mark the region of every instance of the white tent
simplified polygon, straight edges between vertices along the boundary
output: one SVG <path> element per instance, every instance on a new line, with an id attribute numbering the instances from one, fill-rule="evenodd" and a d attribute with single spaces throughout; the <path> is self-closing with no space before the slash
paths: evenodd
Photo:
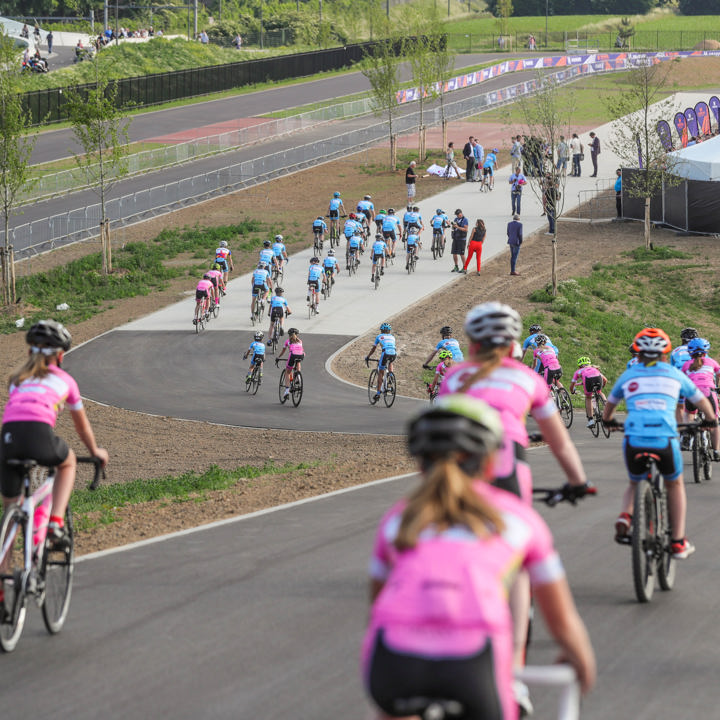
<path id="1" fill-rule="evenodd" d="M 711 181 L 720 181 L 720 135 L 709 140 L 668 153 L 671 174 L 692 180 Z"/>

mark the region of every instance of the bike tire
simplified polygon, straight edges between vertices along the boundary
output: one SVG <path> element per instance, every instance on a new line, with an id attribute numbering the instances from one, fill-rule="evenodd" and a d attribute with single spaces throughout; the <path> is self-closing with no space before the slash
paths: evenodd
<path id="1" fill-rule="evenodd" d="M 255 365 L 250 381 L 250 391 L 252 395 L 256 395 L 258 391 L 261 382 L 260 373 L 260 369 L 258 365 Z"/>
<path id="2" fill-rule="evenodd" d="M 56 549 L 52 548 L 46 543 L 42 564 L 41 575 L 44 581 L 44 595 L 41 607 L 43 618 L 47 631 L 51 634 L 56 634 L 62 629 L 69 610 L 74 571 L 74 529 L 71 510 L 68 504 L 65 515 L 65 526 L 68 539 L 67 543 L 64 547 Z"/>
<path id="3" fill-rule="evenodd" d="M 298 407 L 302 399 L 303 393 L 303 379 L 300 371 L 295 371 L 291 387 L 291 393 L 290 393 L 292 401 L 294 407 Z"/>
<path id="4" fill-rule="evenodd" d="M 559 388 L 557 392 L 558 403 L 558 407 L 565 426 L 569 429 L 572 425 L 574 413 L 570 396 L 565 388 Z"/>
<path id="5" fill-rule="evenodd" d="M 279 399 L 281 404 L 285 404 L 287 400 L 288 396 L 284 396 L 285 384 L 286 371 L 284 368 L 280 375 L 279 386 Z"/>
<path id="6" fill-rule="evenodd" d="M 661 554 L 657 558 L 657 568 L 658 584 L 663 591 L 669 591 L 673 589 L 675 580 L 676 561 L 673 557 L 671 549 L 671 539 L 667 498 L 667 492 L 664 488 L 660 502 L 658 504 L 658 536 L 664 540 Z"/>
<path id="7" fill-rule="evenodd" d="M 380 272 L 378 267 L 374 275 L 374 289 L 377 290 L 379 286 L 380 282 Z"/>
<path id="8" fill-rule="evenodd" d="M 604 436 L 609 439 L 611 432 L 610 428 L 606 426 L 606 425 L 602 419 L 604 413 L 605 403 L 602 397 L 598 395 L 596 399 L 597 407 L 598 420 L 602 431 Z"/>
<path id="9" fill-rule="evenodd" d="M 396 381 L 394 373 L 387 371 L 385 381 L 386 386 L 383 395 L 386 407 L 390 408 L 394 403 L 396 395 Z"/>
<path id="10" fill-rule="evenodd" d="M 440 242 L 439 249 L 439 256 L 441 259 L 444 253 L 445 246 L 445 242 L 444 240 Z"/>
<path id="11" fill-rule="evenodd" d="M 708 433 L 705 430 L 703 433 L 704 437 L 703 444 L 703 461 L 702 465 L 703 473 L 703 480 L 707 482 L 712 479 L 712 474 L 713 464 L 711 444 L 710 438 Z"/>
<path id="12" fill-rule="evenodd" d="M 8 653 L 14 650 L 20 638 L 25 622 L 27 611 L 27 596 L 23 588 L 24 578 L 24 557 L 25 537 L 27 529 L 27 522 L 23 512 L 18 506 L 14 505 L 6 509 L 0 529 L 0 554 L 7 545 L 10 555 L 8 571 L 0 575 L 0 580 L 5 594 L 4 607 L 0 604 L 0 611 L 4 616 L 0 625 L 0 647 L 3 651 Z"/>
<path id="13" fill-rule="evenodd" d="M 377 369 L 372 369 L 368 381 L 368 396 L 370 404 L 374 406 L 374 398 L 377 391 L 377 377 L 378 373 Z"/>
<path id="14" fill-rule="evenodd" d="M 702 457 L 701 438 L 699 434 L 697 434 L 693 437 L 692 444 L 692 451 L 691 449 L 692 456 L 693 478 L 695 483 L 699 484 L 702 480 L 701 474 L 702 472 Z"/>
<path id="15" fill-rule="evenodd" d="M 632 527 L 632 564 L 634 587 L 637 600 L 642 603 L 650 602 L 653 594 L 655 585 L 654 567 L 656 563 L 653 548 L 657 522 L 655 501 L 651 484 L 644 480 L 637 483 L 635 489 L 635 496 L 634 515 Z"/>
<path id="16" fill-rule="evenodd" d="M 593 418 L 595 422 L 590 428 L 592 435 L 596 438 L 599 436 L 601 423 L 601 416 L 598 404 L 600 399 L 595 393 L 591 400 L 591 404 L 593 411 Z"/>
<path id="17" fill-rule="evenodd" d="M 212 316 L 216 319 L 218 318 L 220 310 L 220 308 L 219 304 L 215 303 L 212 308 Z"/>
<path id="18" fill-rule="evenodd" d="M 196 314 L 195 319 L 194 326 L 196 334 L 200 334 L 199 333 L 202 328 L 201 327 L 201 319 Z"/>

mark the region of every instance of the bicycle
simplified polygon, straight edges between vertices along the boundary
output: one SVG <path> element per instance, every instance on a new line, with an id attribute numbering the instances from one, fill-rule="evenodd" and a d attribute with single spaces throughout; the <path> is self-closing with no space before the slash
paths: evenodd
<path id="1" fill-rule="evenodd" d="M 35 491 L 31 491 L 33 476 L 37 476 L 39 466 L 35 460 L 6 460 L 8 465 L 23 469 L 23 499 L 21 504 L 13 504 L 6 508 L 0 528 L 0 566 L 8 568 L 0 574 L 0 583 L 4 592 L 4 600 L 0 605 L 0 648 L 5 652 L 13 652 L 20 638 L 26 619 L 28 600 L 32 597 L 41 609 L 46 630 L 52 635 L 60 632 L 67 617 L 71 596 L 74 568 L 74 529 L 71 509 L 69 503 L 65 515 L 66 540 L 60 544 L 51 544 L 46 539 L 52 493 L 55 479 L 55 468 L 49 468 L 47 476 Z M 92 457 L 77 457 L 79 463 L 95 463 L 95 472 L 88 489 L 95 490 L 104 474 L 100 459 Z"/>
<path id="2" fill-rule="evenodd" d="M 417 262 L 417 250 L 413 250 L 415 251 L 411 252 L 407 262 L 407 267 L 406 267 L 408 274 L 412 274 L 415 270 Z"/>
<path id="3" fill-rule="evenodd" d="M 357 252 L 355 248 L 349 248 L 346 258 L 347 260 L 347 268 L 350 277 L 355 274 L 360 263 Z"/>
<path id="4" fill-rule="evenodd" d="M 383 377 L 383 381 L 380 389 L 380 393 L 384 400 L 386 407 L 390 408 L 393 404 L 395 400 L 397 387 L 396 379 L 393 372 L 386 370 Z M 375 405 L 377 401 L 375 397 L 377 389 L 378 368 L 374 368 L 371 372 L 368 381 L 368 395 L 370 404 Z M 368 359 L 365 364 L 369 367 L 370 361 L 379 364 L 379 359 Z"/>
<path id="5" fill-rule="evenodd" d="M 255 295 L 256 300 L 254 309 L 251 318 L 252 325 L 259 324 L 261 323 L 264 316 L 265 308 L 265 294 L 263 291 L 263 295 Z"/>
<path id="6" fill-rule="evenodd" d="M 314 232 L 314 240 L 313 249 L 315 255 L 319 255 L 322 253 L 323 245 L 323 241 L 321 238 L 321 233 L 317 232 Z"/>
<path id="7" fill-rule="evenodd" d="M 570 396 L 567 390 L 564 388 L 551 385 L 550 390 L 551 395 L 559 411 L 565 425 L 569 429 L 572 425 L 574 413 Z"/>
<path id="8" fill-rule="evenodd" d="M 312 319 L 313 316 L 318 314 L 318 295 L 317 291 L 314 287 L 309 285 L 308 288 L 308 318 Z"/>
<path id="9" fill-rule="evenodd" d="M 339 219 L 331 218 L 327 215 L 325 217 L 331 219 L 330 226 L 330 242 L 331 248 L 338 247 L 340 243 L 339 234 Z M 344 214 L 338 217 L 344 218 L 348 215 Z"/>
<path id="10" fill-rule="evenodd" d="M 284 264 L 282 267 L 278 262 L 272 267 L 272 281 L 274 287 L 281 285 L 284 278 Z"/>
<path id="11" fill-rule="evenodd" d="M 594 437 L 598 438 L 601 430 L 606 438 L 610 438 L 610 429 L 605 424 L 602 419 L 605 405 L 605 401 L 601 395 L 600 391 L 596 389 L 592 391 L 591 400 L 593 412 L 593 416 L 594 424 L 588 428 Z"/>
<path id="12" fill-rule="evenodd" d="M 258 363 L 254 363 L 253 368 L 249 375 L 246 376 L 246 392 L 247 392 L 253 395 L 257 394 L 259 388 L 262 383 L 261 367 Z"/>
<path id="13" fill-rule="evenodd" d="M 696 426 L 694 423 L 687 424 L 692 433 L 692 447 L 691 447 L 693 466 L 693 476 L 694 482 L 699 484 L 704 480 L 709 482 L 712 478 L 712 472 L 714 459 L 714 454 L 712 446 L 712 442 L 709 429 Z M 699 410 L 698 415 L 698 423 L 702 423 L 705 418 L 703 413 Z"/>
<path id="14" fill-rule="evenodd" d="M 216 319 L 219 315 L 220 309 L 220 305 L 216 301 L 214 297 L 211 296 L 209 309 L 208 314 L 208 321 L 210 316 Z"/>
<path id="15" fill-rule="evenodd" d="M 431 249 L 433 259 L 436 259 L 442 257 L 444 252 L 445 243 L 442 230 L 440 229 L 435 229 L 433 232 L 433 237 Z"/>
<path id="16" fill-rule="evenodd" d="M 204 301 L 202 302 L 196 302 L 193 324 L 195 328 L 196 334 L 205 329 L 206 324 L 208 320 L 208 312 Z"/>
<path id="17" fill-rule="evenodd" d="M 439 388 L 437 386 L 433 388 L 433 384 L 427 382 L 425 383 L 429 398 L 431 405 L 438 396 Z"/>
<path id="18" fill-rule="evenodd" d="M 334 281 L 334 274 L 333 270 L 328 270 L 326 269 L 324 273 L 324 281 L 322 287 L 322 294 L 324 299 L 329 299 L 330 295 L 331 295 L 332 285 Z"/>
<path id="19" fill-rule="evenodd" d="M 288 368 L 284 368 L 281 374 L 279 382 L 279 395 L 280 403 L 284 404 L 290 396 L 293 406 L 297 407 L 300 403 L 303 395 L 303 379 L 300 370 L 289 370 L 292 377 L 289 387 L 290 391 L 289 395 L 285 395 L 285 390 L 287 386 L 286 377 L 288 373 Z M 280 358 L 276 358 L 275 363 L 277 368 Z"/>
<path id="20" fill-rule="evenodd" d="M 490 175 L 483 174 L 480 184 L 479 189 L 481 193 L 485 192 L 489 192 L 493 189 L 490 184 Z"/>

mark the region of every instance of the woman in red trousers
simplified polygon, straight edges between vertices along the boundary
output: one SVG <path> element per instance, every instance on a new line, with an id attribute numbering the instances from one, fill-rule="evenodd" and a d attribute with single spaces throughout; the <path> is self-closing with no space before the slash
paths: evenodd
<path id="1" fill-rule="evenodd" d="M 482 248 L 486 233 L 486 228 L 483 219 L 478 219 L 473 229 L 469 242 L 467 258 L 464 265 L 464 269 L 466 272 L 474 253 L 476 255 L 477 273 L 479 276 L 481 267 L 481 258 Z"/>

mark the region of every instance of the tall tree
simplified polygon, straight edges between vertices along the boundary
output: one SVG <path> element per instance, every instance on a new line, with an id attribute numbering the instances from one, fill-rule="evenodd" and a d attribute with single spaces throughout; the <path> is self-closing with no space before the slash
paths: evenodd
<path id="1" fill-rule="evenodd" d="M 384 115 L 387 119 L 390 142 L 390 169 L 395 172 L 397 166 L 396 139 L 393 122 L 398 113 L 397 94 L 400 88 L 399 69 L 401 50 L 404 42 L 401 38 L 391 36 L 378 41 L 366 54 L 362 62 L 362 72 L 371 84 L 371 104 L 376 115 Z"/>
<path id="2" fill-rule="evenodd" d="M 672 175 L 674 161 L 672 156 L 666 153 L 656 129 L 658 122 L 670 116 L 674 110 L 672 100 L 665 99 L 668 76 L 671 70 L 670 63 L 646 64 L 629 73 L 628 89 L 621 93 L 606 98 L 605 103 L 612 116 L 618 119 L 613 122 L 608 145 L 621 161 L 623 166 L 638 169 L 632 176 L 623 180 L 623 194 L 645 200 L 644 227 L 645 248 L 650 248 L 650 236 L 651 232 L 650 209 L 651 198 L 662 192 L 663 183 L 666 187 L 681 183 L 680 179 Z"/>
<path id="3" fill-rule="evenodd" d="M 74 90 L 68 91 L 68 114 L 75 136 L 84 152 L 74 154 L 77 166 L 85 177 L 87 183 L 99 196 L 101 209 L 100 228 L 104 275 L 112 271 L 112 252 L 110 236 L 110 222 L 106 215 L 106 200 L 115 183 L 128 172 L 128 106 L 119 107 L 117 103 L 117 83 L 108 81 L 108 63 L 101 52 L 93 58 L 95 86 L 82 94 Z"/>
<path id="4" fill-rule="evenodd" d="M 430 92 L 433 98 L 439 98 L 442 129 L 442 149 L 447 148 L 447 124 L 444 101 L 446 83 L 454 74 L 455 54 L 449 47 L 447 36 L 442 30 L 441 26 L 435 24 L 429 35 L 432 67 L 432 82 L 430 86 Z"/>
<path id="5" fill-rule="evenodd" d="M 27 133 L 32 121 L 30 114 L 23 109 L 21 100 L 20 65 L 18 51 L 13 40 L 4 31 L 0 36 L 0 192 L 2 196 L 4 243 L 0 251 L 2 255 L 2 303 L 7 306 L 16 302 L 14 276 L 14 253 L 9 234 L 9 224 L 11 216 L 15 213 L 21 192 L 32 184 L 29 169 L 30 158 L 38 133 Z"/>

